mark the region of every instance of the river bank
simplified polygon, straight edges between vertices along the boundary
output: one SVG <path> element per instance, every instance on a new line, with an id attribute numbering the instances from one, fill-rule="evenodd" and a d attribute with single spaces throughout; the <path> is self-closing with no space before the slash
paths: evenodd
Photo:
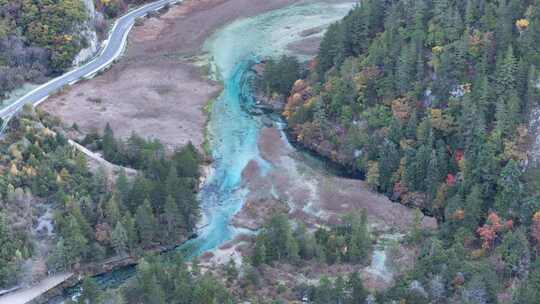
<path id="1" fill-rule="evenodd" d="M 313 227 L 338 223 L 343 214 L 363 208 L 368 210 L 368 219 L 374 228 L 384 232 L 395 229 L 406 231 L 412 220 L 411 210 L 395 208 L 392 203 L 372 193 L 361 183 L 336 177 L 317 166 L 317 162 L 310 159 L 292 147 L 284 135 L 280 122 L 268 122 L 246 110 L 254 106 L 254 102 L 249 70 L 255 58 L 278 54 L 287 49 L 287 45 L 299 39 L 305 31 L 329 24 L 345 15 L 354 3 L 329 5 L 315 4 L 294 6 L 235 22 L 216 33 L 208 42 L 206 50 L 211 54 L 212 70 L 219 72 L 217 79 L 222 81 L 224 89 L 212 107 L 208 126 L 209 132 L 209 147 L 214 161 L 199 195 L 207 224 L 201 231 L 200 236 L 182 247 L 188 249 L 190 257 L 212 250 L 209 263 L 223 265 L 233 258 L 239 262 L 247 255 L 243 251 L 249 247 L 251 232 L 261 226 L 260 222 L 248 226 L 242 217 L 249 209 L 264 213 L 265 207 L 285 208 L 295 218 Z M 431 224 L 429 218 L 424 218 L 427 227 Z M 234 218 L 236 226 L 229 225 Z M 248 220 L 259 216 L 255 213 Z M 109 71 L 98 78 L 107 76 Z"/>
<path id="2" fill-rule="evenodd" d="M 181 132 L 179 137 L 177 127 L 164 124 L 152 130 L 147 116 L 164 123 L 168 118 L 179 121 L 181 125 L 201 125 L 200 130 L 204 129 L 206 118 L 201 108 L 209 98 L 216 95 L 222 88 L 220 83 L 207 80 L 204 76 L 204 71 L 197 65 L 199 61 L 193 57 L 178 59 L 175 55 L 161 48 L 157 48 L 157 60 L 149 59 L 150 55 L 146 57 L 137 52 L 161 39 L 168 27 L 152 28 L 152 22 L 159 23 L 159 19 L 166 19 L 169 23 L 165 25 L 183 28 L 172 19 L 179 18 L 193 25 L 182 29 L 188 31 L 185 35 L 191 37 L 189 31 L 193 30 L 198 27 L 199 22 L 205 21 L 209 10 L 214 14 L 228 12 L 226 16 L 221 16 L 217 23 L 213 23 L 216 27 L 237 17 L 240 11 L 247 14 L 255 14 L 295 2 L 296 1 L 260 1 L 255 3 L 247 1 L 230 1 L 226 3 L 222 1 L 192 1 L 192 6 L 185 8 L 179 13 L 176 9 L 184 6 L 174 7 L 165 15 L 148 19 L 150 30 L 145 32 L 142 27 L 136 28 L 130 38 L 130 46 L 126 55 L 121 61 L 110 70 L 100 75 L 95 79 L 82 82 L 50 99 L 41 108 L 58 117 L 66 126 L 70 127 L 76 122 L 83 134 L 103 129 L 99 125 L 104 126 L 109 120 L 111 113 L 116 113 L 114 117 L 120 123 L 133 121 L 129 116 L 125 116 L 126 112 L 114 107 L 116 103 L 102 97 L 106 97 L 108 93 L 121 95 L 126 93 L 130 99 L 123 99 L 130 109 L 137 111 L 142 104 L 136 102 L 141 101 L 146 106 L 155 106 L 146 113 L 137 112 L 139 116 L 143 122 L 139 121 L 148 133 L 142 132 L 135 127 L 128 126 L 124 129 L 120 128 L 115 130 L 117 134 L 127 136 L 134 130 L 144 136 L 160 138 L 171 147 L 190 141 L 200 146 L 197 142 L 201 137 L 202 131 L 186 132 Z M 199 98 L 192 99 L 193 95 L 185 96 L 177 91 L 171 97 L 169 88 L 154 86 L 158 84 L 166 84 L 173 83 L 185 86 L 189 92 L 200 92 L 202 81 L 213 88 L 199 94 Z M 147 83 L 148 78 L 156 82 L 150 83 L 150 89 L 141 91 L 131 95 L 127 94 Z M 196 105 L 183 103 L 171 105 L 166 103 L 176 98 L 182 98 L 182 101 L 194 101 Z M 132 65 L 151 69 L 153 73 L 139 74 L 142 70 L 132 69 Z M 177 63 L 182 77 L 174 78 L 179 75 L 169 66 L 171 62 Z M 172 117 L 168 116 L 172 109 L 178 109 L 182 114 Z M 68 107 L 72 106 L 78 109 L 70 113 L 64 106 Z M 251 5 L 252 9 L 245 11 L 237 9 Z M 179 138 L 171 140 L 168 136 L 173 133 Z M 206 38 L 203 34 L 199 39 L 199 46 Z M 126 85 L 123 89 L 115 86 L 122 83 Z M 197 15 L 197 19 L 192 19 L 188 13 Z M 89 108 L 100 113 L 87 112 Z M 73 115 L 71 120 L 63 115 Z M 209 34 L 213 29 L 208 29 L 205 35 Z M 129 82 L 136 78 L 138 82 Z M 174 16 L 175 11 L 180 16 Z M 112 79 L 112 84 L 106 84 Z M 137 116 L 132 118 L 137 121 Z M 158 32 L 157 36 L 151 36 Z M 74 97 L 71 101 L 69 96 Z M 94 82 L 98 84 L 93 87 Z M 152 95 L 157 93 L 158 97 Z M 214 5 L 208 7 L 204 5 Z"/>
<path id="3" fill-rule="evenodd" d="M 221 74 L 225 84 L 225 91 L 215 104 L 209 127 L 211 136 L 210 145 L 217 161 L 209 189 L 212 200 L 221 204 L 212 208 L 221 209 L 229 205 L 224 221 L 230 215 L 232 226 L 219 224 L 219 232 L 227 241 L 216 249 L 202 255 L 201 260 L 206 267 L 219 271 L 219 267 L 233 260 L 237 266 L 250 256 L 254 234 L 274 212 L 286 212 L 292 218 L 307 225 L 310 229 L 338 224 L 344 214 L 366 209 L 372 232 L 380 239 L 402 236 L 408 232 L 413 223 L 414 213 L 412 209 L 392 202 L 384 196 L 370 191 L 363 181 L 340 177 L 328 171 L 322 162 L 293 147 L 285 135 L 284 126 L 280 119 L 272 120 L 272 115 L 265 115 L 267 111 L 259 109 L 253 88 L 254 76 L 253 64 L 268 56 L 278 56 L 286 50 L 291 51 L 286 46 L 302 39 L 302 33 L 315 32 L 318 27 L 308 22 L 296 23 L 287 14 L 312 18 L 318 18 L 310 14 L 311 10 L 295 7 L 285 11 L 274 12 L 231 24 L 215 35 L 209 42 L 209 48 L 232 44 L 231 48 L 220 49 L 214 59 L 216 63 L 214 70 Z M 270 280 L 267 285 L 272 287 L 276 281 L 285 282 L 287 286 L 316 281 L 321 274 L 331 274 L 360 270 L 369 289 L 380 289 L 388 287 L 392 281 L 392 273 L 388 268 L 392 263 L 409 265 L 415 254 L 414 248 L 399 247 L 399 258 L 391 257 L 385 245 L 381 245 L 373 254 L 372 263 L 367 267 L 360 265 L 352 267 L 348 266 L 314 267 L 310 264 L 302 269 L 291 269 L 285 265 L 275 268 L 270 267 L 263 271 L 263 277 Z M 423 228 L 432 229 L 438 226 L 434 218 L 422 217 L 421 221 Z M 241 32 L 246 32 L 246 28 L 261 29 L 260 37 L 243 36 L 237 40 Z M 271 297 L 275 287 L 257 291 Z M 280 24 L 280 29 L 272 28 L 271 24 Z M 231 49 L 244 51 L 234 54 Z M 223 192 L 224 188 L 233 193 Z"/>
<path id="4" fill-rule="evenodd" d="M 208 58 L 202 50 L 203 43 L 216 29 L 234 20 L 255 15 L 301 1 L 295 0 L 252 1 L 246 0 L 186 0 L 182 4 L 172 7 L 164 14 L 145 19 L 141 26 L 136 26 L 128 38 L 128 48 L 123 58 L 108 71 L 90 80 L 79 83 L 45 102 L 40 108 L 58 117 L 69 127 L 75 122 L 83 133 L 102 131 L 106 123 L 110 124 L 116 135 L 126 138 L 134 131 L 144 137 L 157 138 L 171 149 L 191 142 L 202 151 L 204 140 L 204 133 L 207 117 L 203 111 L 207 102 L 219 95 L 223 88 L 220 82 L 208 80 Z"/>

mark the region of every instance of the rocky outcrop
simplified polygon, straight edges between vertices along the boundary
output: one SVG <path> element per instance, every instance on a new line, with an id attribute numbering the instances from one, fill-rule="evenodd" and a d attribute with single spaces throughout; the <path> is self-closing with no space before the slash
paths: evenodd
<path id="1" fill-rule="evenodd" d="M 73 60 L 73 65 L 76 66 L 81 64 L 85 62 L 89 59 L 93 57 L 99 50 L 99 41 L 96 29 L 96 25 L 102 23 L 104 19 L 103 15 L 95 10 L 94 0 L 82 0 L 85 5 L 89 19 L 80 26 L 79 33 L 84 39 L 86 43 L 86 47 L 81 50 Z"/>

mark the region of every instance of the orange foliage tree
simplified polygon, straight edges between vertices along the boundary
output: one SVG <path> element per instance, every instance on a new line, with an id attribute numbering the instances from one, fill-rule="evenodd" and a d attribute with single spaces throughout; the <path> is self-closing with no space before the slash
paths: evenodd
<path id="1" fill-rule="evenodd" d="M 495 212 L 490 212 L 486 222 L 483 226 L 478 228 L 477 231 L 478 234 L 482 240 L 482 248 L 488 250 L 493 247 L 494 242 L 500 234 L 503 231 L 512 229 L 513 225 L 513 221 L 509 220 L 504 223 L 500 218 Z"/>

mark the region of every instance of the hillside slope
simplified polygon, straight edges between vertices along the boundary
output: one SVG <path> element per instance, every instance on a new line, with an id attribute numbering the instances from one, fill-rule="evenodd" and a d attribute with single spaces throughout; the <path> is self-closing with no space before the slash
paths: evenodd
<path id="1" fill-rule="evenodd" d="M 296 82 L 283 113 L 289 123 L 290 133 L 302 145 L 365 175 L 369 186 L 405 204 L 414 205 L 437 217 L 442 224 L 438 233 L 422 242 L 423 253 L 414 271 L 383 298 L 407 299 L 407 303 L 447 302 L 472 303 L 510 303 L 536 303 L 540 266 L 536 258 L 540 243 L 540 202 L 537 171 L 526 166 L 531 138 L 527 128 L 532 110 L 538 107 L 540 95 L 539 81 L 540 53 L 540 2 L 533 0 L 492 1 L 488 0 L 388 0 L 384 1 L 365 1 L 340 22 L 331 26 L 323 39 L 318 56 L 307 78 Z"/>

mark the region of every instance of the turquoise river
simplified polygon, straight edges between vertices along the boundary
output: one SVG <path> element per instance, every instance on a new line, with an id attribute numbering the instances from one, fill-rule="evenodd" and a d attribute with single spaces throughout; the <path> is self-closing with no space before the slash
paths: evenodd
<path id="1" fill-rule="evenodd" d="M 249 18 L 237 20 L 214 33 L 206 42 L 204 48 L 209 57 L 211 68 L 211 77 L 223 83 L 223 92 L 212 104 L 207 132 L 213 163 L 199 195 L 203 212 L 201 227 L 196 238 L 189 241 L 178 248 L 190 256 L 198 255 L 207 251 L 211 251 L 241 232 L 232 226 L 230 222 L 235 213 L 241 209 L 247 191 L 241 187 L 241 173 L 250 160 L 256 160 L 263 170 L 271 170 L 270 165 L 263 160 L 258 151 L 257 142 L 262 123 L 261 116 L 252 114 L 250 110 L 256 103 L 252 93 L 252 85 L 253 73 L 250 66 L 264 58 L 278 56 L 289 52 L 286 45 L 303 39 L 302 31 L 327 26 L 345 16 L 350 9 L 355 5 L 353 1 L 305 1 L 297 4 Z M 129 267 L 96 277 L 101 286 L 107 287 L 117 286 L 136 273 L 134 267 Z M 308 58 L 300 56 L 301 60 Z"/>

